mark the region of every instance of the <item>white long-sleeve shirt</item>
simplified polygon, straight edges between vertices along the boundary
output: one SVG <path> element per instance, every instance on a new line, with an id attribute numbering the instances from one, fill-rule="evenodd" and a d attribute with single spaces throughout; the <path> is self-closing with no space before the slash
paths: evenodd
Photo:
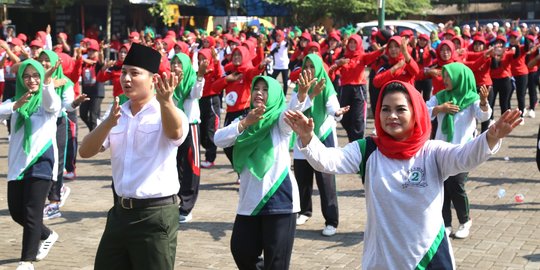
<path id="1" fill-rule="evenodd" d="M 190 124 L 196 124 L 201 122 L 200 117 L 200 113 L 199 100 L 202 96 L 202 92 L 204 87 L 205 82 L 204 78 L 200 81 L 197 80 L 190 93 L 189 97 L 185 99 L 183 104 L 184 112 L 187 116 Z"/>
<path id="2" fill-rule="evenodd" d="M 292 129 L 284 120 L 284 114 L 282 112 L 278 121 L 271 129 L 271 136 L 274 147 L 274 161 L 273 165 L 261 180 L 252 175 L 248 168 L 244 168 L 240 174 L 241 183 L 239 193 L 239 201 L 237 210 L 237 214 L 246 216 L 295 213 L 300 211 L 298 186 L 295 178 L 290 168 L 289 140 L 292 133 Z M 214 138 L 215 145 L 222 148 L 229 147 L 234 145 L 238 136 L 243 133 L 238 133 L 238 124 L 240 119 L 237 119 L 229 125 L 216 131 Z M 302 110 L 306 102 L 300 103 L 296 98 L 292 98 L 288 107 L 292 110 Z"/>
<path id="3" fill-rule="evenodd" d="M 492 150 L 488 147 L 486 133 L 465 144 L 456 145 L 436 140 L 427 141 L 423 147 L 411 158 L 407 160 L 392 159 L 385 156 L 377 150 L 370 155 L 366 163 L 366 179 L 365 184 L 367 219 L 364 238 L 365 244 L 362 265 L 362 269 L 414 269 L 426 258 L 422 263 L 439 262 L 449 270 L 455 267 L 451 246 L 444 232 L 444 223 L 441 213 L 444 189 L 443 180 L 452 175 L 471 170 L 485 161 L 500 148 L 500 143 Z M 315 170 L 332 174 L 353 174 L 358 172 L 363 157 L 357 142 L 352 142 L 341 148 L 325 148 L 317 138 L 313 137 L 309 144 L 304 147 L 298 142 L 301 150 Z M 434 253 L 427 253 L 431 248 Z"/>
<path id="4" fill-rule="evenodd" d="M 16 123 L 19 116 L 18 112 L 13 110 L 14 102 L 6 102 L 0 105 L 0 115 L 12 115 L 11 128 L 12 131 L 10 139 L 8 159 L 8 181 L 16 180 L 22 177 L 29 177 L 52 180 L 57 180 L 58 152 L 56 142 L 56 119 L 61 109 L 61 101 L 54 88 L 53 84 L 43 85 L 42 92 L 42 103 L 38 110 L 30 116 L 32 126 L 31 147 L 28 155 L 23 151 L 24 133 L 24 127 L 16 129 Z M 54 164 L 51 166 L 46 166 L 43 164 Z M 32 166 L 39 163 L 41 166 Z"/>
<path id="5" fill-rule="evenodd" d="M 487 104 L 488 110 L 483 112 L 480 107 L 480 102 L 478 99 L 477 101 L 454 115 L 454 135 L 451 143 L 456 144 L 462 144 L 471 140 L 474 138 L 476 129 L 476 123 L 475 119 L 481 122 L 486 121 L 490 118 L 492 111 L 491 107 Z M 440 140 L 447 141 L 447 136 L 442 133 L 442 122 L 446 114 L 447 113 L 440 113 L 436 116 L 439 124 L 436 132 L 435 139 Z M 434 107 L 439 105 L 436 96 L 432 96 L 426 103 L 429 114 L 433 120 L 435 117 L 432 113 Z"/>

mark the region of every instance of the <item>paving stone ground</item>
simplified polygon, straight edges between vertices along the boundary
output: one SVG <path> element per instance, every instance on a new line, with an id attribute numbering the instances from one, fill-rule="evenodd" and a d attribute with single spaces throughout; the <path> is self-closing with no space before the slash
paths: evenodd
<path id="1" fill-rule="evenodd" d="M 463 240 L 452 240 L 457 265 L 459 269 L 540 269 L 540 176 L 535 163 L 535 142 L 540 119 L 526 119 L 526 124 L 517 128 L 511 136 L 505 140 L 499 153 L 471 173 L 467 187 L 471 205 L 472 228 L 470 238 Z M 46 259 L 35 264 L 36 269 L 92 269 L 96 250 L 104 227 L 107 211 L 112 206 L 110 155 L 107 151 L 91 159 L 79 159 L 77 165 L 77 181 L 66 181 L 72 192 L 62 211 L 62 217 L 47 221 L 47 225 L 59 234 L 60 238 Z M 236 178 L 223 152 L 219 151 L 215 167 L 202 170 L 200 196 L 193 213 L 193 222 L 180 226 L 175 269 L 236 269 L 229 248 L 229 244 L 238 196 Z M 324 224 L 320 210 L 318 192 L 313 196 L 314 216 L 304 225 L 297 227 L 291 265 L 291 269 L 359 269 L 362 257 L 363 237 L 366 216 L 364 194 L 360 179 L 354 175 L 337 176 L 340 217 L 338 232 L 334 237 L 325 237 L 320 234 Z M 0 184 L 0 269 L 15 269 L 21 253 L 22 228 L 11 219 L 7 207 L 7 184 Z M 6 179 L 8 142 L 6 128 L 0 125 L 0 179 Z M 340 145 L 344 145 L 346 138 L 343 128 L 338 128 Z M 524 203 L 516 203 L 513 196 L 519 193 L 525 196 Z M 79 141 L 87 133 L 87 129 L 81 121 Z M 506 196 L 499 199 L 496 194 L 500 188 L 506 189 Z M 373 120 L 368 120 L 366 135 L 373 130 Z M 104 101 L 103 108 L 107 108 L 111 101 L 110 96 Z M 497 116 L 500 109 L 495 107 Z"/>

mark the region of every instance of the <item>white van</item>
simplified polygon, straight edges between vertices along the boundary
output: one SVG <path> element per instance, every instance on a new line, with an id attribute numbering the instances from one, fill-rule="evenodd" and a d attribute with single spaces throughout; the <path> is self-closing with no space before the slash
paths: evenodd
<path id="1" fill-rule="evenodd" d="M 425 34 L 429 35 L 432 31 L 437 29 L 437 25 L 432 22 L 428 21 L 412 20 L 385 20 L 384 27 L 393 26 L 395 30 L 395 34 L 401 33 L 404 30 L 412 30 L 415 35 Z M 367 49 L 369 45 L 368 40 L 371 35 L 371 29 L 374 27 L 378 27 L 378 21 L 369 21 L 371 22 L 359 23 L 356 24 L 356 32 L 363 36 L 364 44 L 364 48 Z"/>

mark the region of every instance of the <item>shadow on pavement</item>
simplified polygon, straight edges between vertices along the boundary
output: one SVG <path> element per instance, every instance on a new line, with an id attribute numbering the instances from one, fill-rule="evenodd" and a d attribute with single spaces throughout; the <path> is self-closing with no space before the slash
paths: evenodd
<path id="1" fill-rule="evenodd" d="M 233 226 L 233 222 L 188 222 L 190 223 L 180 224 L 179 231 L 180 235 L 185 232 L 189 230 L 195 230 L 199 231 L 206 232 L 216 241 L 220 241 L 224 237 L 226 236 L 226 231 L 232 231 Z"/>
<path id="2" fill-rule="evenodd" d="M 540 254 L 529 254 L 531 255 L 526 255 L 522 257 L 532 262 L 540 262 Z"/>
<path id="3" fill-rule="evenodd" d="M 341 247 L 348 247 L 353 246 L 362 242 L 364 237 L 364 232 L 357 232 L 339 233 L 339 227 L 337 232 L 334 236 L 330 237 L 323 236 L 321 233 L 321 230 L 312 230 L 298 229 L 297 227 L 295 238 L 299 238 L 311 240 L 323 241 L 336 243 L 328 248 Z"/>

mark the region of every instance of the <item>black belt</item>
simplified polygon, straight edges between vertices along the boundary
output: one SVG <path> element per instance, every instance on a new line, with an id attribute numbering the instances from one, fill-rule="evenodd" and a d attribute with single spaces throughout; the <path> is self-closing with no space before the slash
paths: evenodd
<path id="1" fill-rule="evenodd" d="M 161 206 L 172 204 L 178 204 L 178 199 L 177 195 L 171 195 L 171 196 L 156 198 L 142 199 L 130 198 L 118 197 L 118 204 L 124 209 L 136 209 Z"/>

